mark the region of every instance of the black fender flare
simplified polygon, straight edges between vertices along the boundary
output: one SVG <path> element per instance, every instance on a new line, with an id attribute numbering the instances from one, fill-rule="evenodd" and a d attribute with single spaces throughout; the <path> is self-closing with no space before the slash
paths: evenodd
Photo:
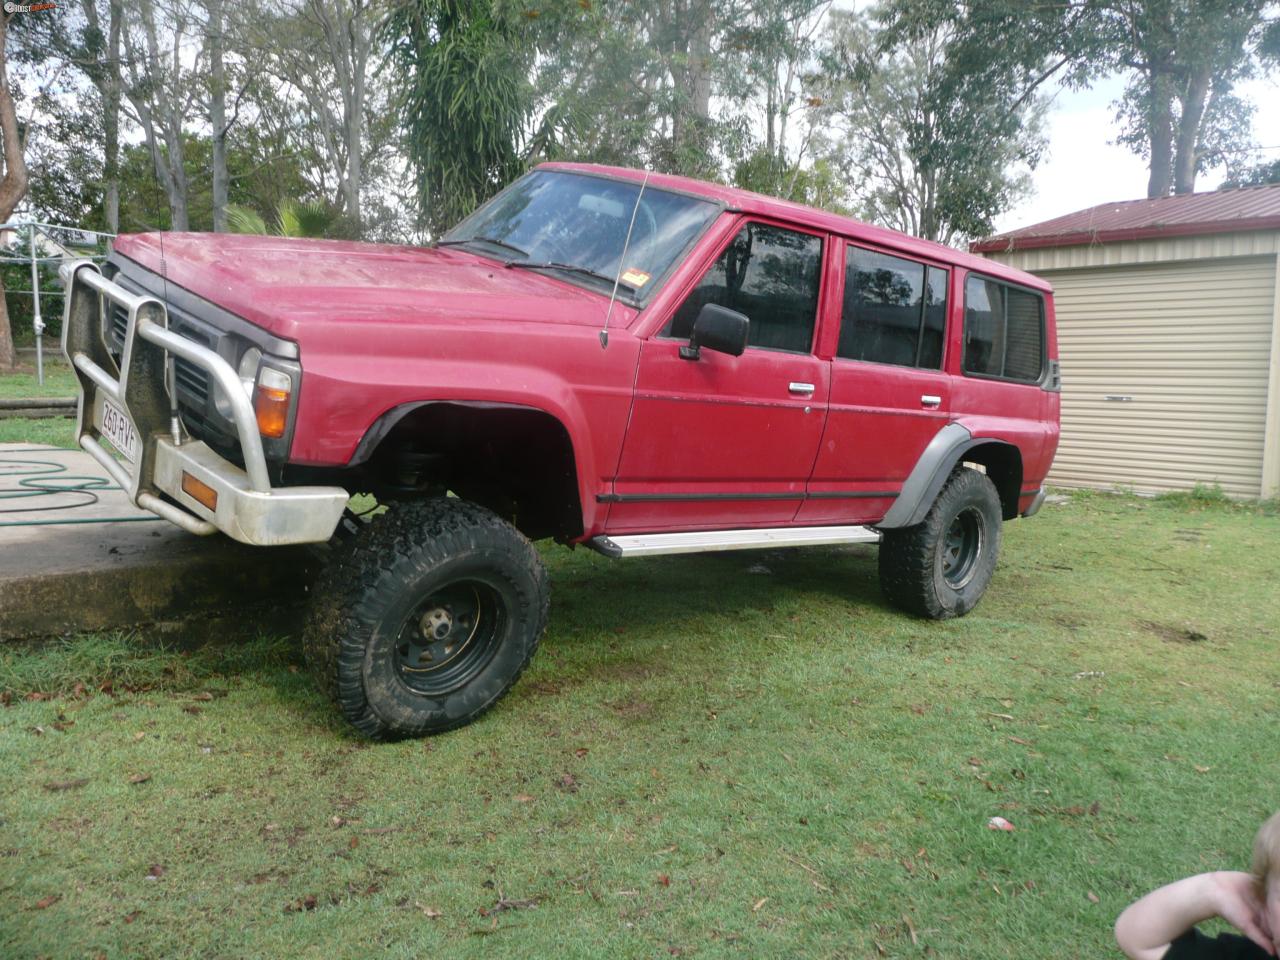
<path id="1" fill-rule="evenodd" d="M 348 467 L 358 466 L 366 462 L 383 439 L 406 417 L 419 410 L 431 406 L 446 405 L 477 410 L 516 410 L 543 414 L 559 421 L 553 414 L 534 406 L 523 404 L 469 400 L 463 401 L 443 399 L 405 402 L 388 409 L 378 416 L 364 433 L 348 463 Z M 572 435 L 564 428 L 572 450 L 573 446 Z"/>
<path id="2" fill-rule="evenodd" d="M 893 529 L 913 526 L 923 521 L 950 474 L 966 453 L 977 447 L 1002 441 L 986 438 L 975 439 L 970 431 L 961 424 L 952 422 L 946 425 L 936 434 L 918 460 L 904 484 L 894 504 L 881 522 L 874 526 L 880 529 Z"/>

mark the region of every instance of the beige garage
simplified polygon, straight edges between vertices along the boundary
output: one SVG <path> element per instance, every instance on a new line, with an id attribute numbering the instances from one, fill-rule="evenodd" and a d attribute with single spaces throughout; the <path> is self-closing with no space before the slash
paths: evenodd
<path id="1" fill-rule="evenodd" d="M 1280 185 L 1104 205 L 973 244 L 973 250 L 1044 277 L 1054 284 L 1063 384 L 1061 445 L 1049 482 L 1066 486 L 1123 487 L 1145 492 L 1187 489 L 1198 483 L 1217 484 L 1230 494 L 1249 497 L 1280 496 Z"/>

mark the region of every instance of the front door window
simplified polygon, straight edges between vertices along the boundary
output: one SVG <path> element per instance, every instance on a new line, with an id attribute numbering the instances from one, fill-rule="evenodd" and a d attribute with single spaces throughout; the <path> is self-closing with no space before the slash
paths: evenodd
<path id="1" fill-rule="evenodd" d="M 810 353 L 817 312 L 822 254 L 822 238 L 766 224 L 752 223 L 743 228 L 712 265 L 669 322 L 662 335 L 687 341 L 701 307 L 710 302 L 743 313 L 750 319 L 748 346 L 800 353 Z"/>

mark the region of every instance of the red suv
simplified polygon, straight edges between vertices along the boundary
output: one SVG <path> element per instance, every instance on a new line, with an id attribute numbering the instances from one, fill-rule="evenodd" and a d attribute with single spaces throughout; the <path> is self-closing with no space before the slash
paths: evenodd
<path id="1" fill-rule="evenodd" d="M 1036 513 L 1058 438 L 1059 393 L 1051 287 L 1037 278 L 965 253 L 799 205 L 690 179 L 587 165 L 545 164 L 517 181 L 429 248 L 227 235 L 151 234 L 121 237 L 103 272 L 85 262 L 69 265 L 64 347 L 81 381 L 79 440 L 142 506 L 198 534 L 220 531 L 253 545 L 335 541 L 304 641 L 312 664 L 348 719 L 371 737 L 415 736 L 464 725 L 506 693 L 531 658 L 548 617 L 548 578 L 531 540 L 547 538 L 617 556 L 879 541 L 881 585 L 890 602 L 926 618 L 960 616 L 977 604 L 995 569 L 1003 521 Z M 387 509 L 369 522 L 346 509 L 351 494 L 368 493 Z"/>

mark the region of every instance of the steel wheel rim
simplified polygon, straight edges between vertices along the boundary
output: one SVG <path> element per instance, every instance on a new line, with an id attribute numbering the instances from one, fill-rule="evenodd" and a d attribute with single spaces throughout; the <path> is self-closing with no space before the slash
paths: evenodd
<path id="1" fill-rule="evenodd" d="M 395 642 L 395 667 L 400 680 L 415 693 L 431 696 L 442 695 L 464 687 L 488 664 L 496 651 L 505 615 L 505 607 L 498 592 L 491 585 L 475 580 L 454 582 L 437 588 L 416 605 L 402 623 Z"/>
<path id="2" fill-rule="evenodd" d="M 952 519 L 946 530 L 942 542 L 940 559 L 943 579 L 954 589 L 963 588 L 974 577 L 985 543 L 985 524 L 981 514 L 975 507 L 966 507 Z"/>

